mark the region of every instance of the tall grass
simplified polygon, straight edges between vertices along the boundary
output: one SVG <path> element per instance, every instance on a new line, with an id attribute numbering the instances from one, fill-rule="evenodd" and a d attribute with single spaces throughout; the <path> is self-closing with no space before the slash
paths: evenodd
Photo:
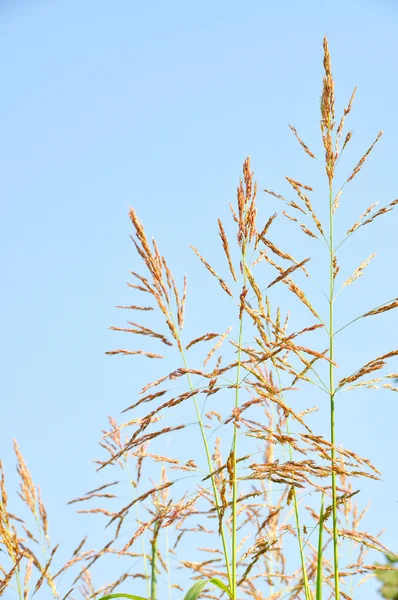
<path id="1" fill-rule="evenodd" d="M 119 467 L 128 482 L 118 497 L 116 481 L 103 485 L 72 501 L 90 506 L 80 512 L 103 514 L 106 518 L 110 538 L 101 549 L 83 551 L 84 539 L 67 563 L 53 574 L 52 566 L 57 547 L 50 549 L 46 512 L 21 455 L 17 449 L 22 498 L 41 530 L 44 560 L 39 560 L 30 543 L 37 544 L 34 534 L 8 508 L 3 477 L 0 519 L 1 542 L 9 561 L 0 592 L 13 585 L 20 600 L 30 598 L 29 583 L 33 567 L 37 576 L 34 592 L 46 582 L 54 598 L 61 598 L 56 583 L 61 573 L 73 573 L 70 596 L 78 589 L 84 598 L 140 598 L 143 593 L 152 600 L 165 595 L 159 584 L 166 578 L 170 599 L 178 590 L 188 600 L 223 597 L 277 600 L 284 598 L 312 600 L 327 597 L 351 599 L 358 573 L 365 579 L 375 571 L 367 561 L 368 549 L 386 550 L 377 537 L 360 528 L 366 510 L 360 511 L 353 485 L 357 478 L 379 478 L 379 472 L 369 460 L 340 445 L 336 428 L 337 396 L 344 390 L 379 387 L 398 392 L 391 382 L 397 374 L 383 371 L 389 359 L 398 355 L 398 350 L 387 351 L 337 381 L 337 366 L 345 372 L 335 348 L 335 336 L 354 321 L 336 330 L 336 286 L 347 287 L 362 275 L 372 256 L 362 262 L 350 277 L 340 283 L 340 249 L 348 238 L 394 208 L 398 199 L 377 210 L 372 204 L 340 240 L 336 237 L 334 225 L 342 210 L 339 205 L 343 190 L 360 172 L 382 132 L 341 184 L 335 185 L 337 165 L 353 134 L 343 130 L 354 101 L 355 89 L 340 120 L 335 120 L 334 82 L 328 45 L 325 37 L 320 126 L 326 174 L 325 190 L 313 205 L 314 188 L 290 177 L 285 178 L 295 197 L 291 199 L 268 189 L 264 192 L 283 202 L 283 209 L 259 223 L 257 204 L 258 191 L 249 157 L 244 162 L 235 205 L 230 205 L 232 226 L 217 221 L 226 271 L 220 275 L 196 247 L 191 248 L 212 278 L 211 296 L 219 290 L 230 306 L 231 326 L 218 332 L 196 331 L 193 339 L 186 338 L 184 326 L 188 288 L 186 277 L 180 289 L 155 240 L 150 241 L 134 209 L 129 214 L 133 228 L 132 241 L 145 271 L 133 271 L 130 289 L 143 299 L 119 308 L 140 315 L 114 331 L 129 333 L 142 342 L 129 349 L 114 349 L 108 355 L 140 356 L 160 363 L 164 347 L 173 366 L 171 371 L 160 370 L 140 392 L 137 400 L 124 410 L 133 416 L 121 425 L 112 420 L 100 443 L 108 455 L 97 462 L 100 470 Z M 98 587 L 92 583 L 90 569 L 119 555 L 122 559 L 118 579 Z M 330 289 L 322 291 L 326 303 L 314 303 L 311 256 L 322 255 Z M 275 241 L 275 220 L 297 228 L 304 237 L 295 253 Z M 314 431 L 314 406 L 308 404 L 308 398 L 328 399 L 329 439 Z M 397 298 L 356 317 L 355 322 L 398 308 Z M 195 430 L 204 449 L 200 456 L 189 456 Z M 316 157 L 292 126 L 293 134 L 310 161 Z M 175 456 L 164 455 L 165 440 L 172 437 Z M 183 404 L 196 423 L 180 418 Z M 142 474 L 149 470 L 151 479 L 159 468 L 158 484 Z M 350 561 L 338 550 L 350 546 Z M 193 585 L 187 587 L 184 573 L 192 575 Z M 167 532 L 166 556 L 160 551 Z M 211 557 L 206 560 L 193 560 L 204 553 Z M 105 505 L 118 499 L 119 508 Z M 282 307 L 293 304 L 292 315 Z M 101 501 L 101 507 L 91 506 L 91 501 Z M 300 322 L 305 310 L 309 321 Z M 21 526 L 29 540 L 16 530 Z M 145 581 L 144 592 L 138 580 Z M 186 384 L 186 391 L 175 388 Z"/>

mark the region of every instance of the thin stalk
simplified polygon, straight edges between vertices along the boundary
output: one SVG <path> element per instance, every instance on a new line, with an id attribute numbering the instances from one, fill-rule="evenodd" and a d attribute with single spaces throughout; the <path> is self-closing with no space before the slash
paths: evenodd
<path id="1" fill-rule="evenodd" d="M 312 600 L 312 596 L 306 568 L 303 543 L 301 531 L 301 527 L 298 504 L 296 492 L 295 487 L 293 490 L 293 497 L 294 509 L 298 543 L 299 545 L 300 559 L 303 576 L 304 587 L 306 600 Z M 274 367 L 276 368 L 279 384 L 280 388 L 282 386 L 280 374 L 280 370 L 274 363 Z M 288 444 L 289 450 L 289 458 L 291 462 L 293 459 L 293 453 L 291 443 Z M 289 437 L 290 433 L 288 419 L 286 419 L 286 432 Z M 281 394 L 283 402 L 285 397 Z"/>
<path id="2" fill-rule="evenodd" d="M 294 489 L 293 494 L 294 509 L 298 539 L 300 555 L 301 565 L 303 574 L 303 578 L 306 600 L 312 600 L 312 596 L 309 583 L 306 569 L 304 552 L 301 532 L 301 528 L 299 514 L 297 497 L 296 492 Z M 292 450 L 289 444 L 290 454 L 292 458 Z"/>
<path id="3" fill-rule="evenodd" d="M 364 314 L 360 315 L 346 324 L 336 331 L 334 332 L 334 336 L 335 336 L 344 329 L 365 316 L 366 313 L 362 313 Z M 385 302 L 381 305 L 377 306 L 370 310 L 376 310 L 396 300 L 396 298 L 393 298 Z"/>
<path id="4" fill-rule="evenodd" d="M 324 512 L 324 497 L 322 493 L 320 514 L 319 525 L 318 550 L 317 563 L 317 569 L 316 592 L 316 600 L 322 600 L 322 577 L 323 555 L 323 534 Z"/>
<path id="5" fill-rule="evenodd" d="M 334 314 L 333 310 L 334 306 L 333 302 L 334 298 L 334 280 L 333 263 L 335 252 L 333 248 L 334 241 L 333 234 L 333 198 L 332 183 L 329 186 L 329 213 L 330 257 L 330 283 L 329 306 L 329 353 L 330 361 L 329 366 L 330 420 L 330 439 L 332 446 L 331 452 L 332 474 L 333 535 L 333 549 L 334 571 L 335 595 L 336 600 L 340 599 L 339 586 L 338 538 L 337 519 L 337 499 L 336 486 L 335 459 L 335 402 L 334 369 L 333 365 L 334 355 L 334 335 L 333 331 L 334 325 Z"/>
<path id="6" fill-rule="evenodd" d="M 152 542 L 151 570 L 151 589 L 150 600 L 157 600 L 157 544 L 158 536 L 160 525 L 159 521 L 156 521 L 154 528 L 154 534 Z"/>
<path id="7" fill-rule="evenodd" d="M 172 596 L 171 589 L 170 568 L 170 561 L 169 542 L 168 533 L 168 529 L 167 527 L 165 536 L 166 550 L 166 555 L 167 573 L 168 593 L 168 600 L 171 600 Z"/>
<path id="8" fill-rule="evenodd" d="M 145 551 L 144 537 L 140 535 L 141 541 L 141 545 L 144 567 L 144 572 L 147 590 L 147 595 L 150 599 L 150 587 L 148 571 L 146 554 Z M 132 488 L 133 494 L 134 501 L 137 497 L 135 488 L 133 483 L 133 479 L 129 467 L 128 463 L 125 459 L 122 467 L 127 473 L 129 480 L 129 482 Z M 139 506 L 136 502 L 136 509 L 137 519 L 138 523 L 141 523 L 139 513 Z"/>
<path id="9" fill-rule="evenodd" d="M 18 566 L 18 568 L 16 570 L 16 579 L 18 591 L 18 593 L 20 600 L 23 600 L 23 591 L 21 585 L 20 571 Z"/>
<path id="10" fill-rule="evenodd" d="M 208 443 L 204 428 L 202 417 L 199 408 L 196 395 L 193 398 L 195 408 L 198 422 L 200 429 L 205 450 L 209 473 L 212 473 L 214 470 Z M 228 547 L 227 544 L 223 525 L 221 523 L 221 534 L 223 549 L 227 572 L 229 587 L 231 589 L 232 580 L 229 559 Z M 211 478 L 213 493 L 218 513 L 220 510 L 219 497 L 217 488 L 214 477 L 212 474 Z M 184 365 L 185 369 L 188 369 L 188 365 L 181 341 L 180 340 L 179 349 Z M 169 314 L 172 321 L 175 326 L 176 331 L 178 331 L 173 314 L 169 304 Z M 187 377 L 189 385 L 191 391 L 193 391 L 194 387 L 189 373 L 187 373 Z"/>
<path id="11" fill-rule="evenodd" d="M 231 589 L 232 595 L 232 600 L 236 600 L 237 588 L 237 497 L 238 489 L 236 473 L 237 469 L 236 457 L 237 453 L 237 426 L 234 419 L 232 454 L 232 470 L 233 474 L 232 493 L 232 585 Z M 242 348 L 243 338 L 243 312 L 239 306 L 240 314 L 240 320 L 238 346 L 237 363 L 236 389 L 235 394 L 235 408 L 238 409 L 239 405 L 239 392 L 241 384 L 240 380 Z M 246 272 L 246 240 L 243 238 L 241 259 L 241 263 L 243 278 L 243 289 L 245 289 L 247 277 Z"/>
<path id="12" fill-rule="evenodd" d="M 233 465 L 233 481 L 232 514 L 232 589 L 232 600 L 236 600 L 237 582 L 237 514 L 237 489 L 236 466 L 237 438 L 237 427 L 234 420 L 233 447 L 232 453 Z M 243 314 L 240 319 L 239 342 L 237 361 L 237 374 L 235 400 L 235 408 L 238 408 L 239 404 L 240 375 L 241 367 L 241 349 L 243 333 Z"/>
<path id="13" fill-rule="evenodd" d="M 209 472 L 212 473 L 214 469 L 206 436 L 201 415 L 197 401 L 196 396 L 193 397 L 197 417 L 205 449 Z M 221 535 L 224 555 L 226 564 L 228 580 L 230 589 L 231 589 L 232 581 L 231 571 L 229 561 L 229 556 L 224 527 L 221 525 Z M 218 492 L 214 477 L 212 474 L 211 478 L 213 493 L 217 508 L 218 513 L 220 509 Z M 184 351 L 180 350 L 182 356 L 185 368 L 188 369 L 188 366 Z M 187 373 L 188 383 L 189 381 L 190 390 L 193 391 L 194 387 L 189 373 Z"/>

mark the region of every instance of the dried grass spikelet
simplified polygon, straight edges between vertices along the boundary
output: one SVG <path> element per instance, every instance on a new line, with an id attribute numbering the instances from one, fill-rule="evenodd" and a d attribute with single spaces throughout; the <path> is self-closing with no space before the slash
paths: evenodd
<path id="1" fill-rule="evenodd" d="M 1 493 L 0 512 L 0 539 L 10 557 L 12 558 L 15 563 L 19 554 L 19 541 L 16 532 L 12 527 L 8 510 L 8 498 L 5 485 L 5 477 L 2 462 L 0 459 L 0 489 Z"/>
<path id="2" fill-rule="evenodd" d="M 345 387 L 344 391 L 348 391 L 349 390 L 358 388 L 363 387 L 370 389 L 379 389 L 380 387 L 379 385 L 375 385 L 384 381 L 384 377 L 379 377 L 381 378 L 375 378 L 370 380 L 358 382 L 353 384 L 353 385 L 346 387 Z"/>
<path id="3" fill-rule="evenodd" d="M 368 257 L 365 261 L 363 261 L 350 277 L 344 282 L 343 287 L 344 287 L 351 284 L 356 280 L 363 275 L 364 269 L 369 265 L 371 261 L 376 255 L 376 253 L 374 253 Z"/>
<path id="4" fill-rule="evenodd" d="M 108 351 L 104 354 L 111 355 L 115 355 L 119 354 L 126 355 L 141 355 L 145 356 L 149 358 L 157 358 L 161 359 L 165 357 L 162 356 L 154 353 L 148 352 L 142 350 L 130 351 L 122 349 L 116 349 L 118 350 Z"/>
<path id="5" fill-rule="evenodd" d="M 344 141 L 343 146 L 341 150 L 342 153 L 343 151 L 351 139 L 353 134 L 353 132 L 351 131 L 349 131 L 346 136 Z"/>
<path id="6" fill-rule="evenodd" d="M 354 231 L 360 227 L 364 226 L 371 223 L 378 217 L 391 211 L 398 203 L 398 197 L 389 204 L 385 206 L 380 209 L 365 221 L 361 222 L 361 220 L 367 216 L 370 212 L 378 203 L 378 202 L 370 206 L 367 210 L 359 219 L 347 233 L 348 236 Z"/>
<path id="7" fill-rule="evenodd" d="M 160 294 L 167 294 L 162 275 L 162 268 L 160 256 L 157 251 L 157 247 L 155 244 L 154 252 L 151 250 L 143 225 L 139 220 L 134 208 L 131 207 L 129 213 L 130 219 L 134 226 L 137 238 L 141 246 L 141 247 L 133 240 L 134 243 L 138 252 L 143 259 L 153 278 L 153 283 Z"/>
<path id="8" fill-rule="evenodd" d="M 15 439 L 13 440 L 14 446 L 14 450 L 17 457 L 17 471 L 21 480 L 20 485 L 20 491 L 19 495 L 24 502 L 28 507 L 32 513 L 32 514 L 36 515 L 37 508 L 36 507 L 37 499 L 37 495 L 35 487 L 31 476 L 23 457 L 21 453 L 18 445 Z"/>
<path id="9" fill-rule="evenodd" d="M 264 310 L 262 293 L 252 272 L 247 264 L 245 262 L 244 267 L 244 272 L 248 281 L 250 284 L 251 288 L 255 295 L 257 299 L 259 309 L 263 314 Z M 246 294 L 245 292 L 243 300 L 245 300 Z"/>
<path id="10" fill-rule="evenodd" d="M 312 369 L 315 362 L 321 359 L 321 357 L 314 357 L 305 367 L 301 372 L 297 373 L 291 385 L 294 386 L 300 378 L 305 380 L 306 373 Z M 326 349 L 320 354 L 325 355 L 328 351 L 328 349 Z"/>
<path id="11" fill-rule="evenodd" d="M 113 327 L 115 326 L 110 327 L 110 330 L 131 333 L 139 335 L 149 336 L 159 340 L 166 345 L 173 346 L 173 343 L 167 339 L 165 335 L 152 331 L 152 330 L 134 322 L 128 321 L 128 324 L 133 326 L 135 328 L 127 328 Z"/>
<path id="12" fill-rule="evenodd" d="M 148 240 L 142 223 L 140 222 L 134 209 L 132 207 L 129 212 L 130 219 L 134 227 L 136 239 L 131 238 L 139 255 L 146 266 L 151 276 L 152 282 L 135 272 L 131 274 L 140 281 L 140 285 L 129 284 L 130 287 L 143 291 L 152 295 L 165 318 L 165 322 L 180 350 L 182 350 L 179 335 L 171 315 L 171 302 L 170 293 L 174 296 L 177 309 L 177 321 L 181 330 L 183 326 L 184 316 L 184 307 L 186 296 L 186 278 L 184 278 L 184 291 L 182 300 L 181 301 L 174 278 L 170 270 L 164 257 L 161 255 L 155 239 L 152 240 L 153 251 Z"/>
<path id="13" fill-rule="evenodd" d="M 55 583 L 49 572 L 52 561 L 57 550 L 60 545 L 56 545 L 51 552 L 50 557 L 45 566 L 41 570 L 41 575 L 36 584 L 33 593 L 34 594 L 39 590 L 43 583 L 45 579 L 46 579 L 56 598 L 59 597 L 56 591 Z"/>
<path id="14" fill-rule="evenodd" d="M 300 268 L 310 260 L 310 258 L 307 258 L 300 262 L 300 263 L 293 265 L 284 271 L 274 280 L 267 286 L 268 289 L 277 283 L 283 280 L 296 270 Z"/>
<path id="15" fill-rule="evenodd" d="M 224 251 L 227 259 L 230 272 L 235 282 L 237 281 L 237 279 L 233 265 L 232 259 L 230 253 L 228 240 L 221 220 L 219 218 L 218 220 L 219 230 L 219 234 L 221 239 Z"/>
<path id="16" fill-rule="evenodd" d="M 332 208 L 332 213 L 334 214 L 337 210 L 339 208 L 341 195 L 342 195 L 343 189 L 341 188 L 334 198 Z"/>
<path id="17" fill-rule="evenodd" d="M 359 493 L 359 489 L 353 492 L 346 492 L 336 497 L 336 506 L 343 506 L 344 504 L 348 504 L 348 503 L 352 498 L 353 497 Z M 323 519 L 324 517 L 324 521 L 328 520 L 332 514 L 333 510 L 333 505 L 330 505 L 325 508 Z"/>
<path id="18" fill-rule="evenodd" d="M 230 296 L 233 297 L 233 295 L 230 289 L 223 279 L 221 278 L 211 266 L 194 246 L 190 245 L 191 248 L 199 258 L 204 265 L 207 269 L 218 281 L 223 290 Z"/>
<path id="19" fill-rule="evenodd" d="M 374 371 L 379 370 L 385 366 L 387 359 L 398 355 L 398 350 L 394 350 L 385 354 L 370 361 L 363 366 L 350 376 L 343 379 L 339 382 L 338 387 L 341 388 L 348 383 L 352 383 L 364 375 Z"/>
<path id="20" fill-rule="evenodd" d="M 317 238 L 317 235 L 306 226 L 304 224 L 300 224 L 300 227 L 304 233 L 310 237 L 315 238 Z"/>
<path id="21" fill-rule="evenodd" d="M 365 212 L 361 215 L 354 225 L 347 231 L 347 235 L 349 235 L 353 233 L 357 228 L 361 226 L 362 222 L 379 203 L 380 202 L 376 202 L 368 207 Z"/>
<path id="22" fill-rule="evenodd" d="M 41 497 L 41 490 L 39 485 L 37 489 L 38 495 L 38 503 L 39 515 L 42 529 L 47 545 L 49 545 L 50 539 L 49 541 L 48 522 L 47 513 Z"/>
<path id="23" fill-rule="evenodd" d="M 274 213 L 274 214 L 270 216 L 267 222 L 262 231 L 258 234 L 256 238 L 255 249 L 257 249 L 258 244 L 260 240 L 262 240 L 267 233 L 271 225 L 276 218 L 278 213 Z"/>
<path id="24" fill-rule="evenodd" d="M 298 141 L 306 153 L 307 154 L 312 158 L 316 158 L 316 157 L 311 151 L 308 147 L 302 140 L 299 136 L 295 127 L 289 125 L 290 130 L 291 130 Z"/>
<path id="25" fill-rule="evenodd" d="M 257 539 L 254 545 L 247 550 L 239 560 L 239 562 L 243 561 L 247 557 L 252 555 L 253 557 L 244 572 L 237 585 L 240 586 L 245 580 L 254 566 L 263 555 L 271 549 L 273 545 L 275 545 L 277 541 L 276 539 L 270 540 L 267 535 L 261 537 Z"/>
<path id="26" fill-rule="evenodd" d="M 302 189 L 309 191 L 314 191 L 311 187 L 303 184 L 288 177 L 284 177 L 293 188 L 296 192 L 299 197 L 304 203 L 310 214 L 319 232 L 324 236 L 324 232 L 320 222 L 314 211 L 308 195 L 303 192 Z M 312 237 L 316 237 L 314 233 Z"/>
<path id="27" fill-rule="evenodd" d="M 337 258 L 335 254 L 333 257 L 333 277 L 335 280 L 340 269 L 339 265 L 338 267 Z"/>
<path id="28" fill-rule="evenodd" d="M 331 62 L 327 38 L 325 37 L 323 41 L 324 54 L 324 58 L 323 62 L 325 74 L 323 78 L 323 86 L 321 98 L 321 121 L 320 123 L 325 153 L 326 172 L 331 187 L 334 177 L 335 155 L 333 144 L 333 137 L 332 133 L 335 125 L 335 108 L 334 83 L 332 73 Z"/>
<path id="29" fill-rule="evenodd" d="M 178 312 L 177 319 L 180 330 L 182 330 L 184 326 L 185 304 L 186 304 L 187 292 L 187 277 L 185 274 L 184 278 L 183 289 L 183 295 L 181 301 L 181 302 L 178 307 Z"/>
<path id="30" fill-rule="evenodd" d="M 386 363 L 383 361 L 377 361 L 366 365 L 360 369 L 354 374 L 339 381 L 338 387 L 341 388 L 348 383 L 352 383 L 361 377 L 377 370 L 379 370 L 384 367 Z"/>
<path id="31" fill-rule="evenodd" d="M 381 130 L 378 134 L 374 142 L 373 143 L 362 157 L 355 167 L 350 175 L 347 180 L 347 183 L 351 181 L 360 171 L 364 163 L 383 134 L 383 130 Z"/>
<path id="32" fill-rule="evenodd" d="M 294 257 L 280 249 L 267 238 L 262 238 L 263 243 L 276 255 L 283 259 L 288 260 L 294 263 L 296 266 L 301 261 L 297 261 Z M 305 267 L 301 266 L 302 270 L 306 273 Z"/>
<path id="33" fill-rule="evenodd" d="M 311 312 L 315 317 L 319 319 L 319 317 L 315 310 L 307 298 L 302 290 L 288 277 L 285 277 L 280 280 L 289 287 L 289 288 L 299 299 Z M 265 253 L 263 255 L 266 261 L 277 269 L 281 275 L 284 273 L 284 269 L 274 261 Z M 300 267 L 305 271 L 306 275 L 305 266 Z M 267 239 L 267 246 L 269 241 Z M 297 262 L 293 259 L 295 263 Z"/>
<path id="34" fill-rule="evenodd" d="M 17 571 L 19 567 L 19 564 L 24 556 L 23 552 L 22 552 L 15 561 L 13 566 L 9 572 L 5 574 L 5 576 L 0 582 L 0 594 L 2 594 Z"/>
<path id="35" fill-rule="evenodd" d="M 29 595 L 29 582 L 31 577 L 33 561 L 31 559 L 27 561 L 25 573 L 23 587 L 24 600 L 27 600 Z"/>
<path id="36" fill-rule="evenodd" d="M 283 280 L 284 282 L 286 281 L 289 288 L 299 299 L 311 312 L 315 317 L 319 319 L 319 317 L 317 313 L 307 298 L 302 290 L 289 278 Z"/>
<path id="37" fill-rule="evenodd" d="M 364 317 L 376 315 L 393 309 L 398 307 L 398 298 L 397 298 L 392 301 L 381 306 L 368 312 L 363 315 Z"/>
<path id="38" fill-rule="evenodd" d="M 339 144 L 342 134 L 346 117 L 351 111 L 354 99 L 356 94 L 357 88 L 355 87 L 353 91 L 348 104 L 346 108 L 344 108 L 343 114 L 337 128 L 336 135 L 335 151 L 335 155 L 336 161 L 341 153 L 340 152 Z M 342 149 L 342 151 L 347 144 L 349 140 L 346 139 Z"/>
<path id="39" fill-rule="evenodd" d="M 148 311 L 152 311 L 154 310 L 153 307 L 145 307 L 134 305 L 127 306 L 117 305 L 116 308 L 122 309 L 135 310 Z"/>
<path id="40" fill-rule="evenodd" d="M 237 217 L 238 227 L 238 233 L 237 237 L 239 246 L 245 248 L 252 240 L 256 235 L 256 219 L 257 211 L 256 206 L 257 184 L 253 178 L 253 171 L 251 170 L 250 157 L 247 157 L 243 165 L 243 181 L 241 178 L 237 191 L 237 199 L 238 213 Z"/>
<path id="41" fill-rule="evenodd" d="M 232 326 L 231 325 L 221 336 L 220 334 L 219 339 L 217 342 L 211 349 L 207 355 L 204 361 L 203 366 L 205 367 L 206 365 L 214 354 L 222 345 L 224 341 L 228 336 L 232 330 Z"/>
<path id="42" fill-rule="evenodd" d="M 197 343 L 204 341 L 208 341 L 214 339 L 215 337 L 219 337 L 220 334 L 214 333 L 208 333 L 194 339 L 190 342 L 187 344 L 186 349 L 187 350 Z"/>
<path id="43" fill-rule="evenodd" d="M 281 195 L 276 193 L 276 192 L 266 189 L 263 190 L 268 194 L 273 196 L 286 202 L 288 202 L 286 198 Z"/>
<path id="44" fill-rule="evenodd" d="M 283 210 L 282 213 L 285 217 L 289 219 L 290 221 L 298 223 L 297 222 L 299 221 L 294 217 L 293 217 L 287 213 L 287 212 Z"/>
<path id="45" fill-rule="evenodd" d="M 267 189 L 263 189 L 266 193 L 284 201 L 290 206 L 295 209 L 301 212 L 301 213 L 305 215 L 308 213 L 302 207 L 295 202 L 293 201 L 289 201 L 283 196 L 273 191 Z M 292 221 L 296 220 L 293 218 L 291 218 Z M 284 215 L 287 216 L 289 215 Z"/>

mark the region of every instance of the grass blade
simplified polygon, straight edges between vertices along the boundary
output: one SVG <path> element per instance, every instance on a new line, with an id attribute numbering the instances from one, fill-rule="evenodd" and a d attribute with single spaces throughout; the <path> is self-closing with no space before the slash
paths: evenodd
<path id="1" fill-rule="evenodd" d="M 116 598 L 123 598 L 133 600 L 147 600 L 147 599 L 140 596 L 128 594 L 121 593 L 117 593 L 115 594 L 111 594 L 100 598 L 100 600 L 110 600 Z"/>
<path id="2" fill-rule="evenodd" d="M 232 599 L 232 595 L 228 587 L 220 580 L 216 578 L 209 578 L 211 579 L 201 580 L 197 581 L 188 591 L 183 600 L 196 600 L 204 588 L 209 584 L 215 585 L 220 589 L 228 594 Z"/>

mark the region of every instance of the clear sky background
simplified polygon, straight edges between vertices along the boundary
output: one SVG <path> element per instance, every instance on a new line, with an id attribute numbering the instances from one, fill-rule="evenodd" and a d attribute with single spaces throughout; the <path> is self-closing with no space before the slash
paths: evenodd
<path id="1" fill-rule="evenodd" d="M 192 242 L 210 255 L 219 249 L 215 219 L 226 215 L 229 202 L 233 201 L 243 159 L 250 153 L 260 190 L 266 187 L 286 192 L 283 175 L 312 177 L 327 190 L 320 160 L 315 167 L 299 149 L 286 124 L 294 124 L 317 154 L 322 157 L 318 112 L 322 73 L 322 37 L 328 35 L 337 87 L 336 92 L 340 111 L 356 84 L 359 91 L 349 126 L 356 133 L 345 163 L 348 173 L 382 128 L 386 132 L 368 164 L 344 198 L 348 226 L 375 200 L 384 205 L 398 196 L 397 169 L 398 133 L 397 103 L 398 7 L 396 0 L 274 2 L 221 0 L 216 2 L 106 0 L 2 0 L 0 7 L 0 159 L 1 331 L 1 415 L 0 448 L 10 488 L 16 484 L 11 438 L 17 438 L 36 482 L 40 482 L 49 514 L 52 538 L 70 550 L 88 527 L 65 502 L 98 485 L 92 460 L 99 457 L 98 441 L 108 413 L 115 416 L 135 399 L 141 383 L 153 379 L 147 360 L 106 357 L 104 352 L 128 342 L 106 328 L 125 322 L 114 306 L 135 302 L 125 284 L 136 261 L 129 235 L 128 206 L 133 205 L 180 278 L 191 272 L 187 319 L 200 320 L 200 330 L 210 330 L 205 309 L 210 298 L 219 309 L 223 300 L 187 248 Z M 366 527 L 375 532 L 385 528 L 384 542 L 397 550 L 398 528 L 397 444 L 398 400 L 394 393 L 365 391 L 361 394 L 343 396 L 338 408 L 339 440 L 370 459 L 384 472 L 381 483 L 360 485 L 365 501 L 373 500 Z M 345 250 L 347 276 L 371 252 L 379 252 L 374 266 L 340 301 L 341 321 L 397 296 L 397 212 L 362 231 Z M 338 350 L 355 368 L 381 353 L 397 348 L 397 316 L 391 313 L 374 323 L 354 325 L 349 336 L 343 338 Z M 266 215 L 275 207 L 264 193 L 259 195 Z M 391 369 L 398 372 L 398 358 Z M 320 193 L 316 202 L 327 201 Z"/>

